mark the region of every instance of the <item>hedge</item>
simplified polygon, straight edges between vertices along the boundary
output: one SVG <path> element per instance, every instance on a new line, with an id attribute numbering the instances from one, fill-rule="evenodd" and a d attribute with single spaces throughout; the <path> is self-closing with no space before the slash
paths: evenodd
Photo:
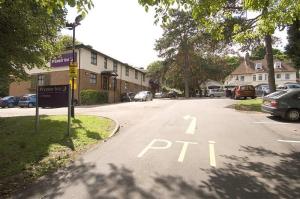
<path id="1" fill-rule="evenodd" d="M 92 90 L 90 89 L 86 89 L 88 90 L 83 90 L 80 92 L 81 104 L 85 105 L 89 105 L 98 104 L 108 103 L 108 92 Z"/>

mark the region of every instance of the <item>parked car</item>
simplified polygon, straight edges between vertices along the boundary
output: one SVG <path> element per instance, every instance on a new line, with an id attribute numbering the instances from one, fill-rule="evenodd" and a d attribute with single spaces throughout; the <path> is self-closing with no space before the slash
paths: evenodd
<path id="1" fill-rule="evenodd" d="M 36 95 L 34 94 L 30 94 L 26 95 L 20 98 L 19 103 L 18 101 L 18 106 L 22 108 L 25 107 L 31 108 L 36 106 Z"/>
<path id="2" fill-rule="evenodd" d="M 166 97 L 171 98 L 177 98 L 178 94 L 176 91 L 170 91 L 168 92 Z"/>
<path id="3" fill-rule="evenodd" d="M 266 96 L 263 98 L 262 111 L 269 113 L 272 115 L 281 117 L 291 121 L 296 121 L 300 119 L 300 88 L 296 89 L 294 89 L 278 91 Z"/>
<path id="4" fill-rule="evenodd" d="M 121 96 L 121 102 L 129 102 L 134 101 L 134 99 L 135 93 L 131 92 L 125 92 L 127 93 L 122 93 Z"/>
<path id="5" fill-rule="evenodd" d="M 154 97 L 157 98 L 163 98 L 167 95 L 166 94 L 162 92 L 158 92 L 154 94 Z"/>
<path id="6" fill-rule="evenodd" d="M 141 91 L 135 95 L 134 100 L 135 101 L 151 101 L 153 98 L 153 96 L 151 92 L 149 91 Z"/>
<path id="7" fill-rule="evenodd" d="M 225 96 L 225 91 L 223 89 L 219 88 L 217 89 L 209 89 L 207 93 L 207 96 L 212 98 L 215 97 L 220 97 Z"/>
<path id="8" fill-rule="evenodd" d="M 6 107 L 11 108 L 17 105 L 19 100 L 19 98 L 14 96 L 5 96 L 7 97 L 2 97 L 4 98 L 0 99 L 0 107 L 4 108 Z"/>
<path id="9" fill-rule="evenodd" d="M 252 99 L 256 98 L 255 91 L 255 90 L 254 86 L 250 85 L 242 85 L 244 86 L 239 86 L 235 87 L 233 95 L 234 100 L 235 99 L 239 99 L 243 98 L 246 99 L 247 97 L 251 97 Z"/>
<path id="10" fill-rule="evenodd" d="M 270 94 L 270 90 L 268 85 L 266 84 L 259 84 L 261 85 L 257 85 L 255 88 L 256 97 L 257 96 L 265 96 L 269 94 Z"/>
<path id="11" fill-rule="evenodd" d="M 278 90 L 293 89 L 300 88 L 300 84 L 294 83 L 286 83 L 288 84 L 280 85 L 278 86 L 277 89 Z"/>

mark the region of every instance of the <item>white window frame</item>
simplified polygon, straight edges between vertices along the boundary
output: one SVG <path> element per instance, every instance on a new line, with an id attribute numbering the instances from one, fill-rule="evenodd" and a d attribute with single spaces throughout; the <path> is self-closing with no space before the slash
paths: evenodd
<path id="1" fill-rule="evenodd" d="M 89 79 L 90 84 L 96 84 L 97 82 L 97 74 L 93 73 L 90 73 L 90 81 Z"/>
<path id="2" fill-rule="evenodd" d="M 290 79 L 290 74 L 288 73 L 285 74 L 285 79 L 288 80 Z"/>
<path id="3" fill-rule="evenodd" d="M 260 74 L 258 76 L 258 81 L 262 81 L 263 80 L 263 76 L 264 75 Z"/>
<path id="4" fill-rule="evenodd" d="M 37 80 L 38 86 L 41 86 L 45 85 L 45 75 L 44 74 L 40 74 L 37 76 Z"/>
<path id="5" fill-rule="evenodd" d="M 240 81 L 245 81 L 245 76 L 240 76 Z"/>
<path id="6" fill-rule="evenodd" d="M 96 65 L 97 65 L 97 53 L 92 51 L 91 52 L 91 64 Z"/>
<path id="7" fill-rule="evenodd" d="M 276 79 L 281 79 L 281 74 L 279 73 L 276 74 Z M 278 78 L 278 76 L 279 76 L 279 77 Z"/>
<path id="8" fill-rule="evenodd" d="M 262 63 L 256 63 L 255 68 L 255 70 L 259 70 L 262 69 Z"/>
<path id="9" fill-rule="evenodd" d="M 256 75 L 253 75 L 253 81 L 256 81 Z"/>
<path id="10" fill-rule="evenodd" d="M 276 69 L 281 68 L 281 64 L 282 66 L 281 62 L 275 62 L 274 65 L 275 70 Z"/>

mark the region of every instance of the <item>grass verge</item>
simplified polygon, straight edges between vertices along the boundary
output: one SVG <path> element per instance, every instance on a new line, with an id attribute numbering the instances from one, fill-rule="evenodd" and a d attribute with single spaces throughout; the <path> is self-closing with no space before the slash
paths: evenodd
<path id="1" fill-rule="evenodd" d="M 249 99 L 243 100 L 239 100 L 238 103 L 232 105 L 231 107 L 237 110 L 246 111 L 253 111 L 262 112 L 261 109 L 262 100 L 261 98 L 258 98 L 254 99 Z"/>
<path id="2" fill-rule="evenodd" d="M 39 132 L 35 133 L 34 128 L 35 118 L 32 116 L 26 116 L 24 117 L 18 117 L 0 118 L 0 196 L 6 196 L 14 190 L 31 182 L 38 178 L 67 164 L 79 153 L 89 148 L 100 140 L 107 138 L 115 126 L 112 120 L 95 116 L 76 116 L 72 123 L 71 136 L 66 136 L 67 128 L 67 116 L 41 116 L 40 123 Z"/>

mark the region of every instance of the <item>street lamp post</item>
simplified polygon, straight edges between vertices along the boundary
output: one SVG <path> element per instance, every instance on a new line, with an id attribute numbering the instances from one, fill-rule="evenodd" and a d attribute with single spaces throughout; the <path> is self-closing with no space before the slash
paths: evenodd
<path id="1" fill-rule="evenodd" d="M 76 26 L 80 25 L 80 21 L 82 20 L 82 15 L 78 15 L 73 23 L 66 23 L 66 26 L 68 29 L 73 31 L 73 35 L 72 50 L 72 60 L 73 64 L 76 63 L 75 56 L 75 30 Z M 74 105 L 74 87 L 75 81 L 74 77 L 72 77 L 72 81 L 71 83 L 72 87 L 71 92 L 71 117 L 73 117 L 73 119 L 75 114 Z"/>

